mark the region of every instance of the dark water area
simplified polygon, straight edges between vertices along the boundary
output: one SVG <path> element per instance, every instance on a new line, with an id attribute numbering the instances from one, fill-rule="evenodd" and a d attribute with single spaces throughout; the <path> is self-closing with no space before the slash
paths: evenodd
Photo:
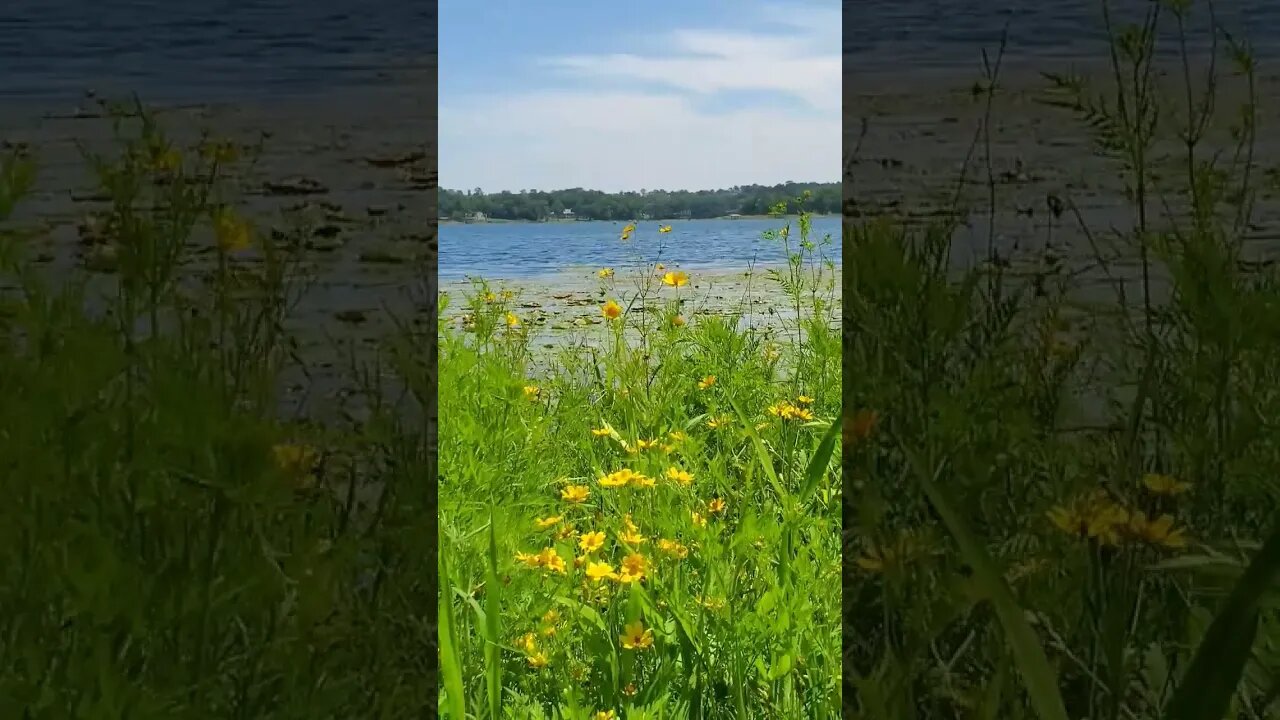
<path id="1" fill-rule="evenodd" d="M 1066 60 L 1094 58 L 1107 47 L 1101 0 L 845 0 L 843 7 L 845 71 L 849 72 L 903 69 L 938 69 L 960 65 L 967 68 L 980 63 L 983 48 L 994 59 L 1006 23 L 1009 33 L 1006 58 L 1013 60 Z M 1218 0 L 1211 4 L 1218 24 L 1238 40 L 1248 40 L 1259 57 L 1280 58 L 1280 3 L 1275 0 Z M 1194 0 L 1186 22 L 1189 49 L 1194 55 L 1209 50 L 1210 4 L 1206 0 Z M 1110 0 L 1113 23 L 1140 22 L 1155 3 L 1151 0 Z M 1164 8 L 1160 25 L 1168 30 L 1158 42 L 1172 57 L 1178 50 L 1175 18 Z"/>
<path id="2" fill-rule="evenodd" d="M 137 91 L 147 102 L 203 102 L 316 94 L 373 82 L 397 72 L 428 66 L 434 62 L 437 29 L 436 2 L 362 2 L 352 0 L 3 0 L 0 4 L 0 103 L 77 104 L 87 88 L 108 97 Z"/>

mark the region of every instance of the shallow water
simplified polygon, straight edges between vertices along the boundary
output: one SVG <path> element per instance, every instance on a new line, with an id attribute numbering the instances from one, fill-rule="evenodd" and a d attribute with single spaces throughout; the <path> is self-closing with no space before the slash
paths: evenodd
<path id="1" fill-rule="evenodd" d="M 660 261 L 685 270 L 744 270 L 749 262 L 774 263 L 786 260 L 780 240 L 762 240 L 764 231 L 782 228 L 788 221 L 763 218 L 670 221 L 671 233 L 658 234 L 658 222 L 642 222 L 632 240 L 623 242 L 618 238 L 625 223 L 608 221 L 581 222 L 444 224 L 440 228 L 439 278 L 443 281 L 475 276 L 512 279 L 555 275 L 571 268 L 626 267 L 638 256 L 650 262 Z M 813 217 L 811 239 L 817 242 L 829 233 L 833 241 L 826 254 L 839 264 L 839 218 L 835 216 Z M 793 249 L 799 239 L 798 224 L 791 218 Z"/>

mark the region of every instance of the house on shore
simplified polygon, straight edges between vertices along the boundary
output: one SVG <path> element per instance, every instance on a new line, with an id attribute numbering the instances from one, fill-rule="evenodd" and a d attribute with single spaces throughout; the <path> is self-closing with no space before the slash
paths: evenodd
<path id="1" fill-rule="evenodd" d="M 561 211 L 561 219 L 566 220 L 575 220 L 575 214 L 573 210 L 566 208 Z"/>
<path id="2" fill-rule="evenodd" d="M 487 217 L 483 212 L 477 211 L 467 218 L 466 222 L 481 222 L 479 223 L 487 222 Z"/>

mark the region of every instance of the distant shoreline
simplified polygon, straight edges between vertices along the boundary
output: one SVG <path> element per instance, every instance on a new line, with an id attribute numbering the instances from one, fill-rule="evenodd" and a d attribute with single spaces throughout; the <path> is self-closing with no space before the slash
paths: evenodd
<path id="1" fill-rule="evenodd" d="M 634 221 L 612 220 L 596 220 L 558 219 L 532 220 L 488 219 L 481 221 L 461 221 L 449 219 L 438 219 L 438 225 L 505 224 L 568 224 L 580 222 L 599 222 L 621 224 Z M 682 218 L 654 218 L 642 221 L 652 223 L 689 222 L 698 222 L 714 220 L 761 220 L 778 219 L 782 220 L 793 219 L 798 215 L 773 216 L 767 215 L 740 215 L 736 216 L 724 216 L 709 218 L 686 219 Z M 838 213 L 809 213 L 815 217 L 837 217 Z"/>

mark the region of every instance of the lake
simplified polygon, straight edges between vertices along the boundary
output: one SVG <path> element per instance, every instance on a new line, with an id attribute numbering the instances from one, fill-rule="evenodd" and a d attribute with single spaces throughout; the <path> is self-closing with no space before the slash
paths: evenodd
<path id="1" fill-rule="evenodd" d="M 1100 0 L 1002 0 L 844 0 L 843 8 L 845 72 L 877 71 L 956 66 L 980 68 L 981 51 L 985 48 L 994 60 L 1005 23 L 1009 22 L 1009 60 L 1095 58 L 1105 47 Z M 1247 35 L 1260 56 L 1280 57 L 1280 4 L 1272 0 L 1234 0 L 1213 3 L 1220 23 L 1237 36 Z M 1188 28 L 1193 52 L 1206 49 L 1207 2 L 1195 0 Z M 1145 0 L 1111 0 L 1113 19 L 1138 22 L 1152 3 Z M 1176 36 L 1171 32 L 1161 39 L 1168 51 L 1176 50 Z M 1171 30 L 1175 27 L 1173 18 L 1166 16 L 1161 23 Z"/>
<path id="2" fill-rule="evenodd" d="M 411 69 L 434 62 L 437 29 L 436 2 L 358 2 L 354 0 L 127 0 L 4 0 L 0 23 L 0 100 L 76 103 L 85 89 L 92 87 L 102 95 L 137 92 L 148 102 L 197 102 L 325 92 L 378 80 L 399 68 Z"/>
<path id="3" fill-rule="evenodd" d="M 660 261 L 687 269 L 730 270 L 744 269 L 750 261 L 772 265 L 786 260 L 779 241 L 762 240 L 762 232 L 782 227 L 787 221 L 764 218 L 663 221 L 673 227 L 669 234 L 658 234 L 659 222 L 641 222 L 632 240 L 623 242 L 619 237 L 624 222 L 594 221 L 539 223 L 509 223 L 441 224 L 439 235 L 439 277 L 443 280 L 456 280 L 471 276 L 512 279 L 555 275 L 573 267 L 623 267 L 635 261 L 637 254 L 649 262 Z M 817 240 L 830 233 L 833 242 L 827 253 L 838 263 L 840 219 L 837 215 L 814 217 L 812 239 Z M 798 228 L 792 218 L 793 238 L 798 239 Z"/>

